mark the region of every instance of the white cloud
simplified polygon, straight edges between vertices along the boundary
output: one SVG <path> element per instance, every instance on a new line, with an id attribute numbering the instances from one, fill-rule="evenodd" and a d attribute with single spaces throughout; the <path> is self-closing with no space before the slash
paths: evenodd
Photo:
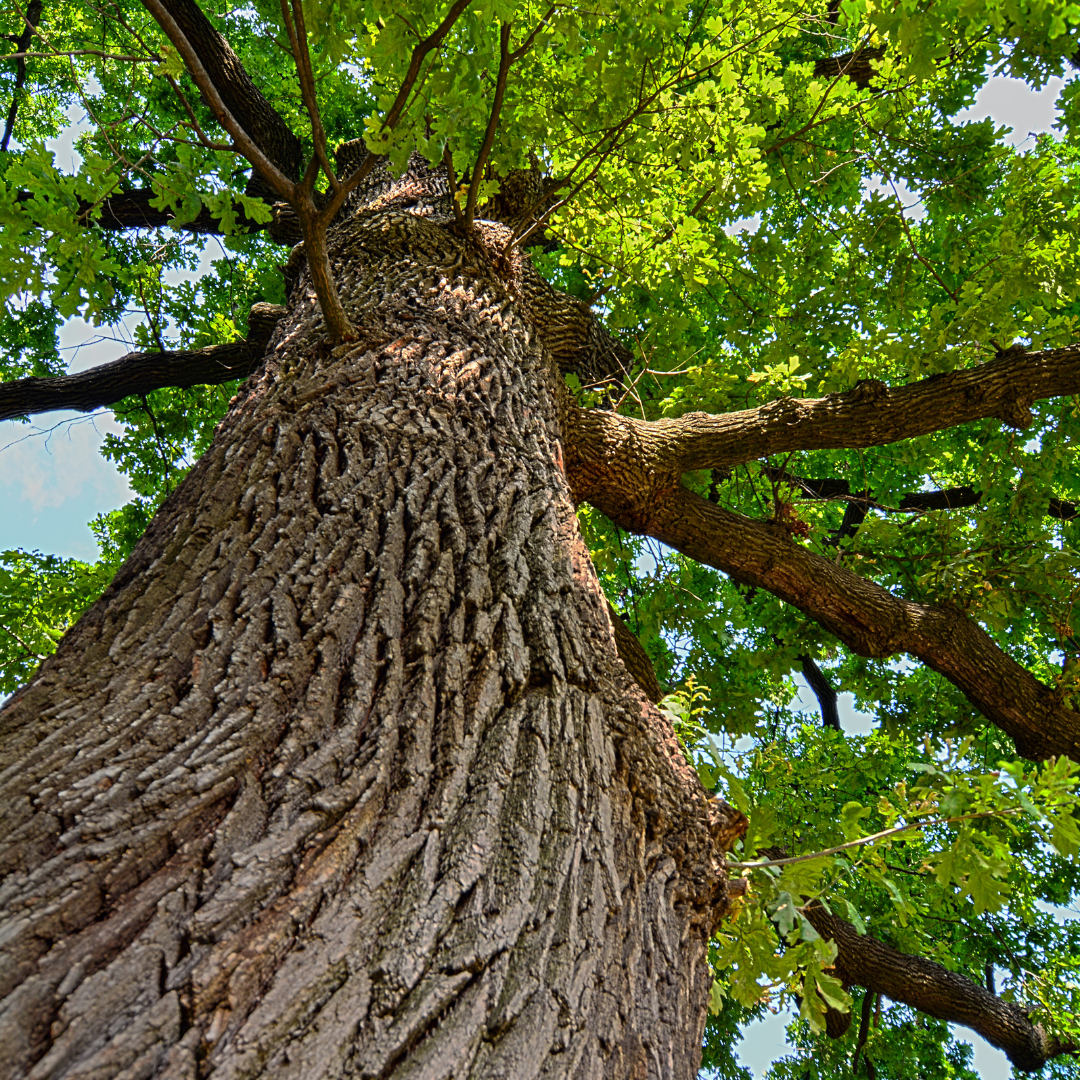
<path id="1" fill-rule="evenodd" d="M 997 125 L 1012 128 L 1012 133 L 1006 140 L 1016 147 L 1027 143 L 1031 137 L 1050 131 L 1056 121 L 1057 113 L 1056 102 L 1065 84 L 1061 78 L 1052 78 L 1040 91 L 1033 90 L 1020 80 L 993 75 L 978 92 L 974 105 L 958 113 L 956 118 L 961 121 L 978 121 L 991 117 Z"/>
<path id="2" fill-rule="evenodd" d="M 19 514 L 34 514 L 46 508 L 58 508 L 73 502 L 84 503 L 87 499 L 114 506 L 131 499 L 131 491 L 126 479 L 97 453 L 104 435 L 122 430 L 111 414 L 89 418 L 79 415 L 73 419 L 60 419 L 66 414 L 50 414 L 48 422 L 30 425 L 3 424 L 0 428 L 0 498 L 9 510 L 17 506 Z"/>

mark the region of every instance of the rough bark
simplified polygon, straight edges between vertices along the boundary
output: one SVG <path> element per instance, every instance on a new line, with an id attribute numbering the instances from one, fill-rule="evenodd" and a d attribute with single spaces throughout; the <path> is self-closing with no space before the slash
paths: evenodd
<path id="1" fill-rule="evenodd" d="M 0 715 L 0 865 L 4 869 L 0 1036 L 5 1077 L 325 1077 L 691 1077 L 698 1063 L 708 981 L 706 938 L 727 905 L 720 853 L 745 825 L 739 814 L 705 796 L 660 716 L 633 686 L 615 655 L 612 625 L 581 539 L 562 469 L 561 429 L 554 361 L 512 280 L 500 280 L 485 249 L 407 213 L 361 214 L 333 234 L 335 274 L 363 341 L 328 352 L 308 278 L 302 278 L 264 366 L 238 397 L 206 454 L 161 509 L 116 580 Z"/>
<path id="2" fill-rule="evenodd" d="M 856 84 L 861 89 L 865 89 L 870 83 L 876 73 L 872 62 L 880 59 L 884 56 L 885 48 L 875 47 L 867 47 L 852 53 L 848 53 L 833 57 L 817 59 L 814 64 L 814 74 L 815 78 L 830 79 L 846 77 Z"/>
<path id="3" fill-rule="evenodd" d="M 658 703 L 663 696 L 652 662 L 636 637 L 608 601 L 607 608 L 613 629 L 615 642 L 618 654 L 628 672 L 651 702 Z"/>
<path id="4" fill-rule="evenodd" d="M 696 469 L 723 469 L 775 454 L 804 450 L 879 446 L 993 416 L 1018 429 L 1031 424 L 1030 404 L 1037 400 L 1080 393 L 1080 344 L 1063 348 L 1036 352 L 1008 351 L 981 365 L 931 377 L 906 386 L 891 388 L 876 380 L 865 380 L 850 391 L 817 399 L 782 398 L 757 408 L 716 415 L 697 412 L 651 422 L 593 410 L 577 419 L 578 438 L 597 444 L 632 444 L 639 454 L 648 456 L 654 471 L 684 472 Z"/>
<path id="5" fill-rule="evenodd" d="M 865 986 L 870 997 L 878 993 L 932 1016 L 974 1029 L 993 1045 L 1003 1050 L 1017 1069 L 1027 1072 L 1037 1071 L 1051 1058 L 1078 1049 L 1048 1034 L 1041 1025 L 1033 1024 L 1024 1009 L 1000 998 L 966 977 L 924 958 L 900 952 L 868 935 L 860 935 L 851 924 L 830 914 L 818 903 L 803 909 L 809 921 L 822 936 L 838 945 L 835 973 L 846 985 Z M 865 1043 L 865 1032 L 860 1033 L 859 1044 Z"/>
<path id="6" fill-rule="evenodd" d="M 246 377 L 263 356 L 274 327 L 285 312 L 284 308 L 268 304 L 256 304 L 249 313 L 249 334 L 245 341 L 211 346 L 189 351 L 128 354 L 115 361 L 76 374 L 57 377 L 29 377 L 0 384 L 0 420 L 60 409 L 88 411 L 115 403 L 128 395 L 143 394 L 165 387 L 185 388 L 196 385 L 214 385 Z"/>

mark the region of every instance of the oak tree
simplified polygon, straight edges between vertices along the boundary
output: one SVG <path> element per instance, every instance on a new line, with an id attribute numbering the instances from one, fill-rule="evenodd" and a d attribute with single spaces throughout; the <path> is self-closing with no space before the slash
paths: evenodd
<path id="1" fill-rule="evenodd" d="M 993 70 L 1043 86 L 1080 52 L 1080 8 L 1065 3 L 675 0 L 577 5 L 516 0 L 263 0 L 222 11 L 191 0 L 14 0 L 2 14 L 0 185 L 3 357 L 0 418 L 111 406 L 124 430 L 105 444 L 138 497 L 94 522 L 103 556 L 94 566 L 16 550 L 0 564 L 0 785 L 0 1039 L 5 1077 L 683 1077 L 739 1074 L 732 1048 L 739 1027 L 780 1000 L 801 1013 L 777 1076 L 973 1075 L 948 1021 L 977 1029 L 1023 1070 L 1069 1075 L 1080 1040 L 1077 925 L 1056 919 L 1078 887 L 1080 741 L 1075 433 L 1080 423 L 1080 170 L 1073 85 L 1064 91 L 1058 133 L 1014 148 L 992 124 L 958 117 Z M 137 350 L 101 368 L 65 375 L 55 333 L 73 315 L 131 330 Z M 63 170 L 46 146 L 75 104 L 84 116 L 77 169 Z M 222 256 L 196 284 L 175 282 L 213 236 Z M 874 718 L 868 735 L 844 731 L 839 691 Z M 795 670 L 817 696 L 820 723 L 792 710 Z"/>

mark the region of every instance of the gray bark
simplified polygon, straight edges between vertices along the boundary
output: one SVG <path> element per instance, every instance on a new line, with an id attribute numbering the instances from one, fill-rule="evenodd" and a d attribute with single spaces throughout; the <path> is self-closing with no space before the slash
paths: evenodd
<path id="1" fill-rule="evenodd" d="M 209 451 L 164 505 L 113 584 L 0 714 L 0 1047 L 0 1076 L 41 1078 L 140 1077 L 693 1077 L 698 1063 L 708 987 L 707 936 L 728 908 L 720 856 L 744 823 L 736 812 L 706 797 L 667 728 L 617 660 L 612 626 L 577 525 L 562 468 L 560 384 L 538 323 L 480 246 L 408 213 L 360 214 L 331 235 L 337 284 L 362 341 L 329 350 L 308 279 L 302 277 L 264 363 L 234 402 Z"/>

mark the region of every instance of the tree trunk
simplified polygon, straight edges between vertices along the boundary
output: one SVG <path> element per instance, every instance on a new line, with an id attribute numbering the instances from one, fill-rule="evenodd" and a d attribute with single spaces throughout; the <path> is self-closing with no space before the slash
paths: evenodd
<path id="1" fill-rule="evenodd" d="M 409 213 L 360 214 L 331 235 L 337 283 L 361 341 L 330 351 L 308 278 L 302 278 L 262 368 L 236 400 L 209 451 L 164 505 L 116 580 L 0 715 L 0 866 L 4 872 L 0 1034 L 4 1077 L 110 1077 L 693 1077 L 699 1058 L 708 984 L 706 938 L 728 905 L 718 856 L 742 825 L 736 812 L 706 798 L 662 718 L 626 676 L 562 473 L 559 380 L 541 334 L 481 246 Z"/>

